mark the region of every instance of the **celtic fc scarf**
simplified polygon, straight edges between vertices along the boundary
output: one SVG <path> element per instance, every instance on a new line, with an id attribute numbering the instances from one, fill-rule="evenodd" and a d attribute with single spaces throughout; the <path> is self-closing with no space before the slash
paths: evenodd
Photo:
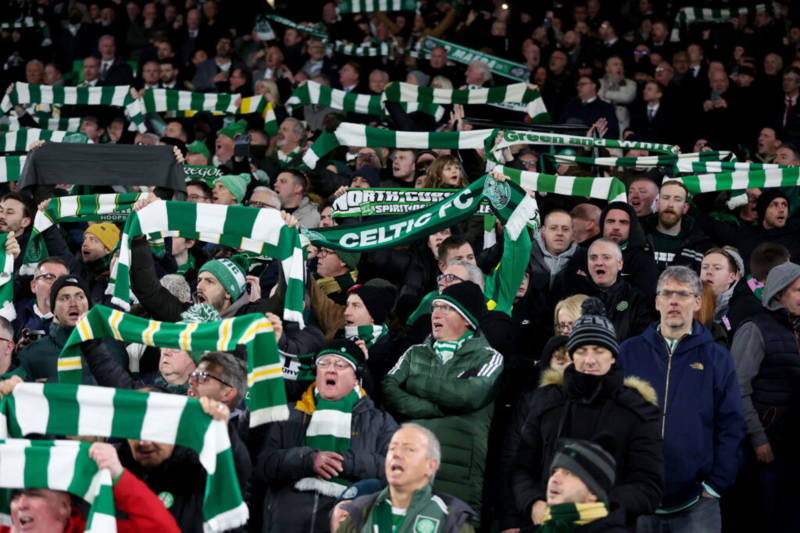
<path id="1" fill-rule="evenodd" d="M 80 344 L 92 339 L 111 338 L 128 343 L 133 342 L 151 346 L 189 351 L 232 351 L 239 343 L 247 346 L 248 360 L 248 403 L 251 427 L 274 421 L 288 419 L 288 410 L 281 377 L 281 367 L 274 335 L 270 322 L 263 317 L 253 314 L 212 322 L 171 323 L 154 321 L 128 314 L 97 304 L 75 327 L 59 355 L 58 362 L 59 383 L 81 383 L 83 365 Z"/>
<path id="2" fill-rule="evenodd" d="M 0 152 L 26 152 L 30 144 L 39 140 L 44 140 L 54 142 L 63 142 L 68 135 L 71 142 L 88 142 L 88 138 L 85 134 L 78 132 L 68 132 L 62 131 L 44 130 L 36 128 L 26 128 L 11 132 L 0 134 Z"/>
<path id="3" fill-rule="evenodd" d="M 362 13 L 382 11 L 398 11 L 409 10 L 413 11 L 417 9 L 417 0 L 342 0 L 339 4 L 338 9 L 341 14 L 350 13 Z"/>
<path id="4" fill-rule="evenodd" d="M 448 341 L 434 340 L 432 347 L 434 352 L 444 365 L 455 355 L 455 354 L 468 339 L 473 337 L 473 332 L 469 330 L 456 341 Z"/>
<path id="5" fill-rule="evenodd" d="M 679 10 L 676 16 L 670 38 L 671 42 L 677 42 L 681 40 L 681 32 L 687 29 L 690 24 L 700 21 L 717 22 L 723 22 L 742 15 L 752 16 L 759 12 L 767 11 L 768 7 L 767 4 L 759 4 L 754 6 L 750 6 L 733 8 L 716 8 L 684 7 Z"/>
<path id="6" fill-rule="evenodd" d="M 705 162 L 709 161 L 718 162 L 726 161 L 733 156 L 732 152 L 726 151 L 718 151 L 714 152 L 702 152 L 668 155 L 637 157 L 586 157 L 550 154 L 542 154 L 543 158 L 555 164 L 571 164 L 576 163 L 586 165 L 629 168 L 653 168 L 659 166 L 669 166 L 676 165 L 680 168 L 686 168 L 686 165 L 698 162 Z"/>
<path id="7" fill-rule="evenodd" d="M 23 83 L 16 82 L 12 91 L 4 97 L 0 105 L 0 113 L 7 113 L 14 105 L 35 103 L 46 104 L 91 105 L 104 105 L 125 108 L 126 114 L 142 133 L 146 130 L 140 104 L 130 93 L 131 87 L 127 85 L 119 86 L 89 87 L 71 87 Z"/>
<path id="8" fill-rule="evenodd" d="M 16 155 L 18 156 L 0 156 L 0 183 L 11 182 L 18 181 L 23 167 L 27 158 L 27 156 Z"/>
<path id="9" fill-rule="evenodd" d="M 394 55 L 395 45 L 394 41 L 380 41 L 374 40 L 370 43 L 352 44 L 347 44 L 341 41 L 336 41 L 332 46 L 332 50 L 336 53 L 344 55 L 360 57 L 388 57 Z"/>
<path id="10" fill-rule="evenodd" d="M 669 154 L 678 154 L 679 146 L 666 144 L 646 142 L 586 137 L 528 131 L 520 131 L 504 130 L 502 140 L 492 149 L 497 150 L 517 144 L 546 145 L 558 145 L 589 148 L 594 147 L 599 147 L 629 149 L 638 149 Z"/>
<path id="11" fill-rule="evenodd" d="M 352 416 L 353 409 L 356 403 L 366 394 L 357 386 L 345 397 L 337 401 L 327 400 L 320 396 L 314 383 L 312 384 L 295 407 L 311 416 L 303 441 L 303 445 L 319 451 L 327 451 L 340 453 L 350 449 Z M 296 489 L 304 491 L 314 490 L 327 496 L 338 497 L 350 482 L 344 478 L 335 477 L 330 480 L 326 480 L 319 477 L 310 477 L 298 480 L 294 485 Z M 309 392 L 313 389 L 313 402 Z"/>
<path id="12" fill-rule="evenodd" d="M 287 18 L 276 15 L 268 14 L 266 18 L 283 25 L 308 34 L 324 41 L 328 41 L 328 34 L 315 26 L 304 25 L 296 23 Z"/>
<path id="13" fill-rule="evenodd" d="M 73 132 L 79 132 L 83 118 L 79 117 L 74 117 L 64 118 L 66 117 L 53 116 L 48 113 L 42 112 L 34 114 L 34 118 L 39 128 L 51 130 L 55 130 Z M 14 131 L 26 127 L 21 125 L 18 118 L 13 114 L 8 116 L 9 126 L 9 131 Z"/>
<path id="14" fill-rule="evenodd" d="M 368 350 L 381 338 L 388 333 L 388 327 L 384 324 L 380 325 L 350 326 L 345 326 L 345 337 L 351 341 L 361 340 L 365 341 L 365 344 Z"/>
<path id="15" fill-rule="evenodd" d="M 84 500 L 90 504 L 85 531 L 95 533 L 116 533 L 115 507 L 111 475 L 107 469 L 99 470 L 96 463 L 89 456 L 90 443 L 67 440 L 43 440 L 8 439 L 0 441 L 0 487 L 7 489 L 46 489 L 67 492 Z M 0 495 L 0 522 L 10 524 L 10 502 Z"/>
<path id="16" fill-rule="evenodd" d="M 142 98 L 143 112 L 187 111 L 186 110 L 228 113 L 237 113 L 236 99 L 241 97 L 237 94 L 219 93 L 206 93 L 186 91 L 171 89 L 147 89 Z"/>
<path id="17" fill-rule="evenodd" d="M 565 503 L 548 506 L 545 513 L 542 524 L 537 531 L 545 533 L 570 533 L 579 526 L 584 525 L 605 517 L 609 515 L 607 504 L 602 502 L 594 503 Z"/>
<path id="18" fill-rule="evenodd" d="M 527 104 L 526 111 L 535 123 L 549 123 L 551 120 L 538 90 L 529 88 L 526 83 L 520 83 L 504 86 L 488 88 L 460 89 L 436 89 L 429 87 L 423 87 L 401 82 L 395 82 L 387 86 L 383 94 L 386 101 L 397 102 L 414 102 L 430 104 L 473 104 L 514 103 Z"/>
<path id="19" fill-rule="evenodd" d="M 396 529 L 392 514 L 392 508 L 389 487 L 385 488 L 377 497 L 363 530 L 380 533 L 444 533 L 448 512 L 448 505 L 438 496 L 433 493 L 430 484 L 413 493 L 410 505 L 406 510 L 405 517 Z"/>
<path id="20" fill-rule="evenodd" d="M 565 195 L 601 199 L 611 202 L 618 201 L 627 202 L 625 184 L 617 178 L 611 177 L 607 178 L 593 177 L 578 177 L 555 175 L 520 170 L 507 167 L 495 167 L 505 175 L 527 191 L 537 191 Z"/>
<path id="21" fill-rule="evenodd" d="M 435 47 L 441 47 L 446 50 L 448 59 L 466 65 L 473 61 L 478 60 L 484 62 L 494 74 L 520 82 L 528 82 L 530 74 L 526 65 L 514 62 L 492 55 L 437 38 L 429 36 L 420 41 L 415 56 L 423 55 L 427 57 Z"/>
<path id="22" fill-rule="evenodd" d="M 271 138 L 277 135 L 279 126 L 277 120 L 272 103 L 267 100 L 262 94 L 257 96 L 242 98 L 238 113 L 242 114 L 257 113 L 261 115 L 264 120 L 264 130 Z"/>
<path id="23" fill-rule="evenodd" d="M 114 282 L 114 303 L 127 310 L 129 305 L 131 250 L 132 238 L 141 235 L 161 235 L 165 232 L 207 242 L 213 242 L 271 257 L 280 261 L 287 285 L 283 314 L 284 320 L 294 321 L 304 328 L 303 309 L 303 282 L 305 269 L 304 258 L 297 230 L 286 226 L 277 210 L 263 209 L 241 206 L 230 206 L 170 201 L 157 201 L 136 212 L 132 212 L 127 219 L 120 242 L 119 259 L 112 274 Z"/>
<path id="24" fill-rule="evenodd" d="M 14 267 L 14 258 L 11 254 L 5 253 L 5 246 L 9 233 L 0 233 L 0 250 L 3 250 L 0 254 L 0 315 L 10 321 L 13 321 L 16 317 L 16 311 L 14 305 L 13 283 Z"/>
<path id="25" fill-rule="evenodd" d="M 204 531 L 223 531 L 243 525 L 247 521 L 248 511 L 241 494 L 230 446 L 227 424 L 220 420 L 216 421 L 202 411 L 199 401 L 185 396 L 81 385 L 26 383 L 16 385 L 12 395 L 0 398 L 0 438 L 18 438 L 33 434 L 108 437 L 145 440 L 182 446 L 195 450 L 207 474 L 203 513 Z"/>
<path id="26" fill-rule="evenodd" d="M 670 179 L 682 182 L 691 194 L 698 194 L 708 192 L 732 190 L 743 190 L 747 188 L 763 188 L 796 186 L 800 184 L 800 167 L 788 167 L 784 168 L 760 170 L 726 172 L 679 177 Z"/>
<path id="27" fill-rule="evenodd" d="M 61 222 L 110 221 L 123 221 L 134 204 L 142 195 L 138 193 L 83 195 L 52 198 L 44 211 L 37 211 L 31 235 L 24 253 L 24 258 L 20 273 L 27 275 L 33 274 L 38 263 L 49 256 L 42 233 L 55 224 Z"/>

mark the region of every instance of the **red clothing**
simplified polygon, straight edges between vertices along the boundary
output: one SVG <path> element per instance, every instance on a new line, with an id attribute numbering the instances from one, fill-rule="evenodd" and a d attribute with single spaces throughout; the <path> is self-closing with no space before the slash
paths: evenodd
<path id="1" fill-rule="evenodd" d="M 117 519 L 117 533 L 144 533 L 148 532 L 169 533 L 181 533 L 177 523 L 172 515 L 164 506 L 160 499 L 136 476 L 125 469 L 113 488 L 115 507 L 127 515 L 127 519 Z M 64 533 L 82 533 L 86 525 L 86 520 L 78 509 L 73 507 Z M 12 529 L 8 526 L 0 526 L 0 533 L 9 533 Z"/>

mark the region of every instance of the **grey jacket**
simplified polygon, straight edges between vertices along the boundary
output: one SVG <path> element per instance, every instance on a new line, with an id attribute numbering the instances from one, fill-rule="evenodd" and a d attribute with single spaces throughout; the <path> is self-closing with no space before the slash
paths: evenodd
<path id="1" fill-rule="evenodd" d="M 531 251 L 531 262 L 533 269 L 534 275 L 545 273 L 549 274 L 549 288 L 552 288 L 556 277 L 567 264 L 578 248 L 577 242 L 573 241 L 569 247 L 559 255 L 555 256 L 548 252 L 541 234 L 537 232 L 534 236 L 534 242 Z"/>

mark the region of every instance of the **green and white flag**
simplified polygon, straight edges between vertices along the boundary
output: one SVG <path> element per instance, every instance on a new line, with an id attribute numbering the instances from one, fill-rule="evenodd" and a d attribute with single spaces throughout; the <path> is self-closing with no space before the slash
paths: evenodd
<path id="1" fill-rule="evenodd" d="M 412 11 L 416 11 L 417 7 L 417 0 L 342 0 L 338 6 L 339 12 L 343 14 L 350 13 L 365 13 L 381 11 L 402 11 L 407 10 Z"/>
<path id="2" fill-rule="evenodd" d="M 342 122 L 333 133 L 323 132 L 317 140 L 303 156 L 303 161 L 308 167 L 313 169 L 319 160 L 339 146 L 432 149 L 448 148 L 452 149 L 485 148 L 488 140 L 493 137 L 497 130 L 477 130 L 461 132 L 426 132 L 396 131 L 366 126 L 362 124 Z"/>
<path id="3" fill-rule="evenodd" d="M 195 450 L 207 474 L 203 511 L 204 532 L 220 532 L 246 524 L 248 516 L 247 505 L 243 502 L 230 444 L 227 425 L 221 420 L 214 420 L 203 411 L 198 400 L 177 394 L 148 393 L 131 390 L 91 386 L 63 384 L 22 383 L 16 386 L 12 394 L 0 399 L 0 438 L 21 438 L 30 434 L 85 436 L 143 440 L 182 446 Z"/>
<path id="4" fill-rule="evenodd" d="M 272 325 L 264 316 L 255 314 L 244 315 L 219 321 L 199 323 L 172 323 L 155 321 L 121 312 L 102 305 L 95 305 L 76 326 L 59 355 L 57 368 L 60 383 L 80 384 L 82 379 L 82 353 L 79 344 L 94 339 L 111 338 L 128 343 L 134 342 L 148 346 L 178 349 L 188 351 L 233 351 L 239 343 L 247 347 L 248 379 L 247 405 L 250 413 L 250 427 L 288 419 L 289 414 L 282 377 L 282 366 Z"/>
<path id="5" fill-rule="evenodd" d="M 800 185 L 800 167 L 792 167 L 785 168 L 747 171 L 738 171 L 678 177 L 668 179 L 682 182 L 691 194 L 698 194 L 708 192 L 736 190 L 743 190 L 749 188 L 760 188 L 791 187 Z"/>
<path id="6" fill-rule="evenodd" d="M 261 95 L 243 98 L 237 112 L 241 114 L 257 113 L 261 115 L 264 120 L 264 130 L 271 138 L 277 135 L 279 127 L 272 103 L 267 100 L 265 96 Z"/>
<path id="7" fill-rule="evenodd" d="M 321 40 L 326 41 L 329 39 L 328 34 L 324 31 L 319 29 L 318 26 L 306 25 L 296 23 L 287 18 L 270 14 L 265 17 L 282 25 L 296 29 L 298 31 L 306 33 Z"/>
<path id="8" fill-rule="evenodd" d="M 347 44 L 342 41 L 337 41 L 331 45 L 333 52 L 348 56 L 363 57 L 388 57 L 394 55 L 395 46 L 395 42 L 386 42 L 374 41 L 369 43 L 351 44 Z"/>
<path id="9" fill-rule="evenodd" d="M 495 56 L 433 37 L 428 36 L 423 38 L 419 44 L 418 54 L 422 54 L 426 56 L 436 47 L 441 47 L 446 50 L 448 59 L 463 64 L 468 64 L 473 61 L 477 60 L 486 63 L 493 74 L 517 81 L 524 82 L 528 82 L 530 74 L 526 65 L 514 62 Z"/>
<path id="10" fill-rule="evenodd" d="M 676 145 L 636 141 L 608 139 L 529 131 L 502 130 L 502 140 L 494 146 L 493 151 L 517 144 L 544 145 L 557 145 L 589 148 L 598 147 L 630 149 L 638 149 L 669 154 L 677 154 L 680 148 Z"/>
<path id="11" fill-rule="evenodd" d="M 91 444 L 72 440 L 44 440 L 6 439 L 0 441 L 0 487 L 4 489 L 45 489 L 66 492 L 86 501 L 89 505 L 85 533 L 115 533 L 117 529 L 112 480 L 110 472 L 106 469 L 100 470 L 88 454 Z M 0 505 L 0 523 L 11 525 L 9 501 L 3 501 Z"/>
<path id="12" fill-rule="evenodd" d="M 144 113 L 174 111 L 203 111 L 227 113 L 236 113 L 238 108 L 236 103 L 240 95 L 225 93 L 206 93 L 168 89 L 147 89 L 142 98 L 142 105 Z"/>
<path id="13" fill-rule="evenodd" d="M 23 155 L 14 155 L 10 156 L 0 156 L 0 183 L 13 182 L 18 181 L 25 163 L 27 156 Z"/>
<path id="14" fill-rule="evenodd" d="M 626 189 L 625 184 L 617 178 L 611 177 L 582 177 L 564 176 L 525 171 L 499 166 L 494 169 L 500 171 L 526 191 L 537 191 L 570 196 L 599 199 L 611 202 L 627 202 Z"/>
<path id="15" fill-rule="evenodd" d="M 37 211 L 34 221 L 32 231 L 25 250 L 23 264 L 20 268 L 20 275 L 32 275 L 38 263 L 50 255 L 46 247 L 42 233 L 55 224 L 61 222 L 75 222 L 98 221 L 120 222 L 125 220 L 134 203 L 142 197 L 141 193 L 82 195 L 52 198 L 44 211 Z"/>
<path id="16" fill-rule="evenodd" d="M 722 162 L 732 157 L 732 151 L 717 151 L 715 152 L 706 152 L 686 153 L 671 155 L 648 156 L 638 157 L 587 157 L 551 154 L 542 154 L 543 158 L 557 164 L 579 164 L 599 166 L 629 168 L 652 168 L 660 166 L 670 166 L 677 165 L 679 169 L 691 167 L 692 163 L 709 161 Z"/>
<path id="17" fill-rule="evenodd" d="M 429 87 L 423 87 L 402 82 L 395 82 L 387 86 L 383 93 L 384 100 L 394 102 L 411 102 L 433 104 L 481 104 L 512 103 L 527 104 L 526 111 L 535 123 L 549 123 L 551 120 L 538 90 L 529 88 L 526 83 L 519 83 L 510 85 L 487 88 L 453 89 L 437 89 Z"/>
<path id="18" fill-rule="evenodd" d="M 16 311 L 14 305 L 13 277 L 14 275 L 14 257 L 10 254 L 5 252 L 5 246 L 9 233 L 0 233 L 0 264 L 0 315 L 10 321 L 13 321 L 16 317 Z"/>
<path id="19" fill-rule="evenodd" d="M 169 201 L 156 201 L 137 212 L 132 212 L 127 219 L 120 242 L 119 259 L 112 273 L 114 290 L 112 302 L 125 310 L 129 309 L 131 250 L 132 238 L 142 235 L 178 235 L 207 242 L 213 242 L 267 256 L 279 261 L 287 284 L 284 305 L 284 320 L 294 321 L 304 328 L 303 309 L 303 287 L 305 264 L 303 252 L 297 230 L 286 226 L 277 210 L 248 207 Z"/>
<path id="20" fill-rule="evenodd" d="M 34 142 L 40 140 L 55 142 L 63 142 L 68 135 L 71 142 L 88 142 L 88 138 L 85 134 L 78 132 L 73 132 L 46 130 L 35 128 L 27 128 L 0 134 L 0 152 L 27 152 L 29 145 Z"/>
<path id="21" fill-rule="evenodd" d="M 684 7 L 679 10 L 674 21 L 670 39 L 673 43 L 681 41 L 681 31 L 686 30 L 690 24 L 697 22 L 724 22 L 741 15 L 752 16 L 759 12 L 765 12 L 768 8 L 767 4 L 757 4 L 759 5 L 731 8 L 716 8 Z"/>

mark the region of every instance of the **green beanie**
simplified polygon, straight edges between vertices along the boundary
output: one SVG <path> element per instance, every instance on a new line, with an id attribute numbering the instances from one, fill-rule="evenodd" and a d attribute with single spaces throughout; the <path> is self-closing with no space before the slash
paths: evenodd
<path id="1" fill-rule="evenodd" d="M 201 154 L 205 156 L 210 160 L 211 159 L 211 155 L 210 151 L 204 141 L 196 140 L 187 146 L 187 151 L 190 153 Z"/>
<path id="2" fill-rule="evenodd" d="M 242 119 L 224 127 L 217 132 L 219 135 L 223 135 L 228 137 L 234 140 L 236 137 L 245 133 L 247 126 L 246 120 Z"/>
<path id="3" fill-rule="evenodd" d="M 214 185 L 219 181 L 235 198 L 238 203 L 242 203 L 245 197 L 246 191 L 251 179 L 249 174 L 243 173 L 238 175 L 230 174 L 221 176 L 214 181 Z"/>
<path id="4" fill-rule="evenodd" d="M 226 258 L 208 261 L 200 269 L 198 273 L 208 272 L 215 276 L 226 292 L 230 295 L 232 300 L 237 300 L 243 293 L 245 288 L 246 282 L 245 276 L 249 269 L 247 258 L 243 255 L 237 254 L 228 259 Z"/>
<path id="5" fill-rule="evenodd" d="M 355 270 L 360 260 L 361 254 L 358 252 L 353 252 L 340 250 L 336 250 L 335 253 L 344 264 L 351 270 Z"/>

